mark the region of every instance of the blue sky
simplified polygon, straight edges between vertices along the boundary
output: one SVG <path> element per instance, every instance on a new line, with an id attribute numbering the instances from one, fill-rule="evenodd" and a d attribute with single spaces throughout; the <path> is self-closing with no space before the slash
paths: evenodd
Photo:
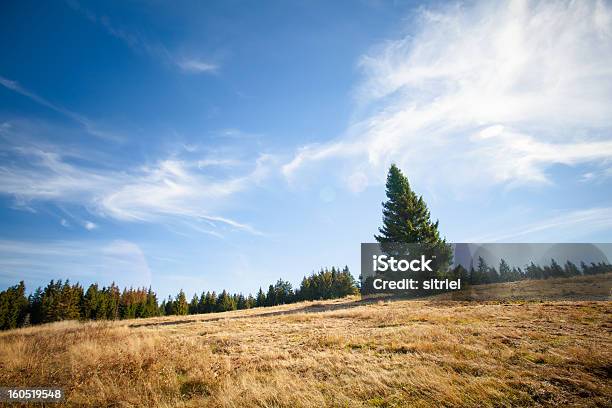
<path id="1" fill-rule="evenodd" d="M 453 242 L 611 242 L 612 236 L 612 6 L 608 1 L 427 3 L 370 1 L 188 2 L 3 2 L 0 23 L 0 289 L 24 279 L 30 289 L 59 277 L 88 283 L 152 286 L 163 296 L 183 288 L 189 293 L 205 290 L 253 291 L 282 277 L 296 284 L 303 275 L 324 266 L 348 264 L 357 277 L 360 242 L 370 242 L 380 223 L 385 173 L 392 161 L 400 165 L 419 194 L 423 194 L 444 235 Z"/>

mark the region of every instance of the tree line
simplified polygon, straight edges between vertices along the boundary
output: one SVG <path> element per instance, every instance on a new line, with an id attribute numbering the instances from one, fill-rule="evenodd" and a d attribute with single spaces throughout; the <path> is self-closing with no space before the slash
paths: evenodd
<path id="1" fill-rule="evenodd" d="M 483 258 L 479 257 L 477 266 L 471 265 L 469 270 L 459 265 L 447 274 L 451 279 L 460 279 L 464 282 L 474 285 L 493 283 L 508 282 L 530 279 L 566 278 L 574 276 L 603 274 L 612 272 L 612 265 L 604 262 L 592 262 L 588 264 L 582 261 L 579 266 L 569 260 L 562 265 L 552 258 L 550 264 L 542 266 L 532 262 L 523 268 L 519 267 L 510 267 L 508 263 L 502 258 L 498 268 L 489 266 Z"/>
<path id="2" fill-rule="evenodd" d="M 359 293 L 358 285 L 346 265 L 343 269 L 333 267 L 324 269 L 303 278 L 299 288 L 294 288 L 290 282 L 280 279 L 274 284 L 270 284 L 266 292 L 260 287 L 255 296 L 250 294 L 246 296 L 241 293 L 232 294 L 224 290 L 219 294 L 213 291 L 202 292 L 199 296 L 196 292 L 189 302 L 182 289 L 174 299 L 170 296 L 160 304 L 160 315 L 177 315 L 211 313 L 280 305 L 309 300 L 317 300 L 339 298 Z"/>
<path id="3" fill-rule="evenodd" d="M 113 320 L 152 317 L 157 316 L 211 313 L 271 306 L 308 300 L 331 299 L 358 293 L 359 289 L 348 267 L 340 268 L 333 267 L 324 269 L 303 278 L 299 288 L 293 288 L 290 282 L 280 279 L 265 292 L 260 288 L 256 295 L 237 293 L 231 293 L 225 290 L 218 294 L 213 290 L 195 294 L 189 302 L 183 289 L 174 297 L 170 296 L 159 304 L 157 294 L 150 288 L 126 288 L 122 290 L 113 283 L 109 286 L 101 287 L 96 283 L 90 285 L 86 290 L 78 283 L 73 284 L 68 280 L 52 280 L 44 288 L 40 287 L 27 297 L 24 281 L 0 292 L 0 330 L 65 320 Z"/>

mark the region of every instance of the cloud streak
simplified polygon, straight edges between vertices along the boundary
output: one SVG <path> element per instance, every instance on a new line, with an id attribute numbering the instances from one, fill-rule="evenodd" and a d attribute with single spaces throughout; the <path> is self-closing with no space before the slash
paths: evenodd
<path id="1" fill-rule="evenodd" d="M 52 202 L 56 204 L 73 204 L 86 207 L 92 214 L 121 221 L 183 223 L 188 220 L 202 222 L 217 230 L 222 229 L 239 230 L 258 235 L 260 231 L 248 224 L 220 215 L 226 201 L 264 181 L 268 176 L 276 160 L 270 155 L 261 155 L 256 159 L 251 168 L 240 174 L 213 177 L 201 168 L 197 159 L 183 160 L 172 157 L 144 166 L 121 170 L 116 170 L 98 166 L 95 162 L 85 160 L 77 165 L 69 160 L 58 149 L 40 146 L 8 145 L 0 150 L 13 159 L 0 167 L 0 193 L 15 197 L 16 205 L 29 207 L 37 202 Z M 88 220 L 81 220 L 82 227 L 91 231 L 99 226 Z"/>
<path id="2" fill-rule="evenodd" d="M 566 211 L 562 213 L 546 219 L 516 227 L 504 233 L 495 235 L 488 235 L 477 237 L 467 241 L 472 242 L 509 242 L 524 239 L 529 239 L 532 243 L 536 237 L 544 237 L 544 240 L 552 242 L 561 242 L 563 236 L 572 237 L 580 236 L 581 233 L 590 233 L 598 231 L 604 231 L 612 228 L 612 207 L 602 207 L 580 210 Z"/>
<path id="3" fill-rule="evenodd" d="M 184 71 L 192 73 L 216 73 L 220 67 L 216 64 L 195 59 L 184 59 L 182 60 L 177 60 L 175 64 Z"/>
<path id="4" fill-rule="evenodd" d="M 91 120 L 84 116 L 55 104 L 33 92 L 23 87 L 16 81 L 11 80 L 4 77 L 0 76 L 0 85 L 16 93 L 26 97 L 38 104 L 54 111 L 81 125 L 90 135 L 98 137 L 102 139 L 114 141 L 120 141 L 123 139 L 116 135 L 102 130 Z"/>
<path id="5" fill-rule="evenodd" d="M 88 20 L 103 27 L 107 33 L 120 40 L 137 53 L 143 53 L 148 55 L 153 58 L 178 68 L 181 72 L 195 74 L 205 73 L 212 74 L 217 73 L 219 69 L 219 65 L 208 61 L 192 57 L 179 57 L 172 52 L 163 44 L 149 40 L 139 33 L 130 31 L 119 27 L 112 23 L 109 17 L 104 15 L 99 16 L 89 9 L 83 6 L 76 0 L 69 0 L 67 2 L 71 8 L 85 16 Z"/>

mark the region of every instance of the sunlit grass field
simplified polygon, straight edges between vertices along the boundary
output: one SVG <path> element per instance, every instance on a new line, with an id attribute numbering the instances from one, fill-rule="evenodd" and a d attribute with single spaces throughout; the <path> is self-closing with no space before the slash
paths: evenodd
<path id="1" fill-rule="evenodd" d="M 392 300 L 348 298 L 215 314 L 90 323 L 64 322 L 0 333 L 0 386 L 61 386 L 67 391 L 65 405 L 189 407 L 212 406 L 236 407 L 395 406 L 612 406 L 612 301 L 580 301 L 580 284 L 609 294 L 612 275 L 607 275 L 556 281 L 549 289 L 549 301 L 517 301 L 517 295 L 542 282 L 520 282 L 475 288 L 483 299 L 488 291 L 507 294 L 505 301 L 476 301 L 454 300 L 447 295 L 421 300 Z"/>

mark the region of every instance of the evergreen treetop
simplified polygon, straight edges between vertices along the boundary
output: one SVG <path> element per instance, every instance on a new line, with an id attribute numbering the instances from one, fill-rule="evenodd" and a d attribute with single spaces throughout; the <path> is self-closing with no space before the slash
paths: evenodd
<path id="1" fill-rule="evenodd" d="M 379 230 L 380 235 L 374 235 L 378 243 L 388 243 L 392 242 L 437 244 L 446 242 L 440 236 L 438 229 L 438 221 L 432 222 L 430 212 L 422 197 L 415 194 L 410 187 L 408 179 L 395 164 L 392 164 L 387 175 L 386 186 L 387 201 L 382 203 L 383 207 L 383 225 Z"/>

